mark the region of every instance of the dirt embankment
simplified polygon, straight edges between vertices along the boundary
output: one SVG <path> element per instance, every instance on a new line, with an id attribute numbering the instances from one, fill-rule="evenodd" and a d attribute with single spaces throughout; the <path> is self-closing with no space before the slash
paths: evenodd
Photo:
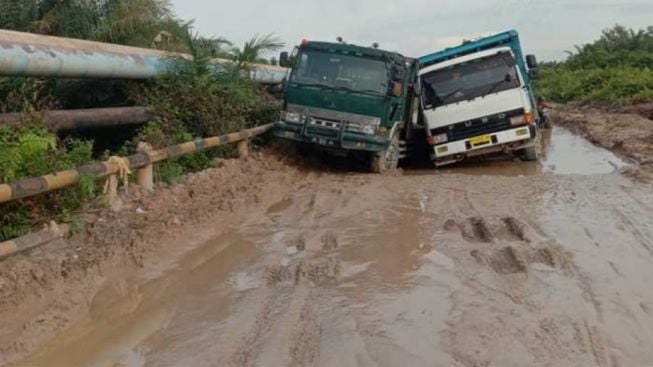
<path id="1" fill-rule="evenodd" d="M 86 226 L 84 231 L 67 240 L 62 240 L 0 262 L 0 365 L 20 357 L 34 349 L 39 343 L 50 338 L 87 314 L 91 300 L 103 281 L 115 273 L 123 273 L 141 268 L 148 263 L 160 264 L 190 250 L 193 244 L 175 245 L 175 239 L 191 238 L 201 242 L 203 229 L 210 228 L 211 236 L 238 218 L 238 214 L 259 206 L 267 207 L 311 176 L 300 167 L 278 160 L 283 155 L 255 152 L 247 159 L 218 161 L 216 168 L 188 176 L 179 184 L 159 188 L 151 194 L 133 186 L 121 196 L 122 209 L 116 213 L 105 209 L 91 210 L 82 216 Z"/>
<path id="2" fill-rule="evenodd" d="M 554 123 L 564 126 L 584 136 L 593 143 L 610 150 L 638 164 L 647 171 L 653 171 L 653 103 L 647 103 L 620 107 L 602 108 L 577 104 L 562 105 L 556 106 L 552 116 Z"/>

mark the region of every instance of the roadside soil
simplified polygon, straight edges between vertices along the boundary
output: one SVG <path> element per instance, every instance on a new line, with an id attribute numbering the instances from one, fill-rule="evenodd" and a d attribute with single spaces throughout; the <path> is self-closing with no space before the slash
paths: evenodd
<path id="1" fill-rule="evenodd" d="M 287 151 L 267 150 L 246 160 L 225 161 L 222 167 L 189 177 L 184 183 L 146 194 L 134 190 L 125 196 L 122 212 L 88 214 L 92 227 L 76 237 L 0 263 L 0 366 L 102 366 L 117 367 L 186 366 L 449 366 L 462 367 L 517 366 L 653 366 L 653 191 L 649 183 L 631 179 L 630 170 L 646 170 L 653 142 L 639 138 L 643 129 L 605 127 L 612 119 L 598 113 L 558 110 L 553 119 L 623 157 L 626 162 L 559 127 L 542 135 L 542 162 L 521 162 L 508 159 L 468 163 L 437 171 L 417 165 L 386 175 L 367 174 L 336 164 L 289 159 Z M 630 139 L 637 139 L 637 151 L 627 147 Z"/>

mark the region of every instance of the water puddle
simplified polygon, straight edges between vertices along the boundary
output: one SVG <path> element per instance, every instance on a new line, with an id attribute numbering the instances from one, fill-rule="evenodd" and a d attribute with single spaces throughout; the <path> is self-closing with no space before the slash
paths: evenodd
<path id="1" fill-rule="evenodd" d="M 626 166 L 628 164 L 606 149 L 595 146 L 587 140 L 562 128 L 554 128 L 549 139 L 551 142 L 547 150 L 544 150 L 544 156 L 542 162 L 545 171 L 549 171 L 562 175 L 573 174 L 587 175 L 606 174 L 611 173 Z"/>
<path id="2" fill-rule="evenodd" d="M 523 176 L 536 175 L 548 172 L 563 175 L 590 175 L 609 174 L 628 165 L 610 151 L 594 145 L 585 139 L 563 128 L 556 127 L 551 130 L 541 131 L 541 154 L 539 162 L 523 162 L 516 158 L 512 158 L 502 155 L 486 158 L 473 158 L 457 164 L 440 168 L 436 171 L 427 164 L 421 164 L 417 167 L 409 167 L 403 170 L 405 175 L 426 175 L 436 173 L 454 173 L 474 175 Z"/>

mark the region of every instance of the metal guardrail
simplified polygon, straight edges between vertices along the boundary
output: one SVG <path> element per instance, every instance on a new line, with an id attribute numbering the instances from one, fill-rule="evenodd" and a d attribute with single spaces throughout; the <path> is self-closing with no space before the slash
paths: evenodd
<path id="1" fill-rule="evenodd" d="M 247 148 L 247 139 L 264 133 L 272 129 L 273 124 L 268 124 L 234 133 L 201 139 L 157 150 L 139 152 L 133 155 L 121 158 L 129 169 L 140 169 L 137 173 L 137 184 L 149 189 L 153 188 L 152 164 L 158 162 L 231 143 L 243 143 L 239 147 L 240 152 L 246 154 Z M 110 161 L 106 161 L 82 166 L 69 170 L 38 177 L 25 179 L 7 184 L 0 184 L 0 204 L 25 198 L 75 185 L 79 182 L 81 176 L 85 174 L 91 175 L 99 178 L 114 175 L 120 172 L 121 167 Z"/>

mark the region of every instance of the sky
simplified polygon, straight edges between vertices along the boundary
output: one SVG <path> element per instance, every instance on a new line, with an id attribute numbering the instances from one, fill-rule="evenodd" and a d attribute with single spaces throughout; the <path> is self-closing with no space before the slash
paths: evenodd
<path id="1" fill-rule="evenodd" d="M 653 0 L 393 0 L 239 0 L 171 0 L 176 14 L 183 19 L 195 19 L 194 28 L 203 36 L 225 37 L 239 47 L 254 35 L 273 33 L 286 44 L 288 51 L 303 40 L 335 41 L 339 35 L 347 42 L 368 46 L 377 41 L 382 49 L 397 51 L 409 57 L 419 57 L 479 36 L 514 29 L 519 30 L 525 52 L 536 54 L 541 61 L 565 59 L 565 50 L 572 50 L 574 45 L 588 43 L 598 38 L 601 31 L 618 23 L 631 28 L 643 28 L 653 24 Z"/>

